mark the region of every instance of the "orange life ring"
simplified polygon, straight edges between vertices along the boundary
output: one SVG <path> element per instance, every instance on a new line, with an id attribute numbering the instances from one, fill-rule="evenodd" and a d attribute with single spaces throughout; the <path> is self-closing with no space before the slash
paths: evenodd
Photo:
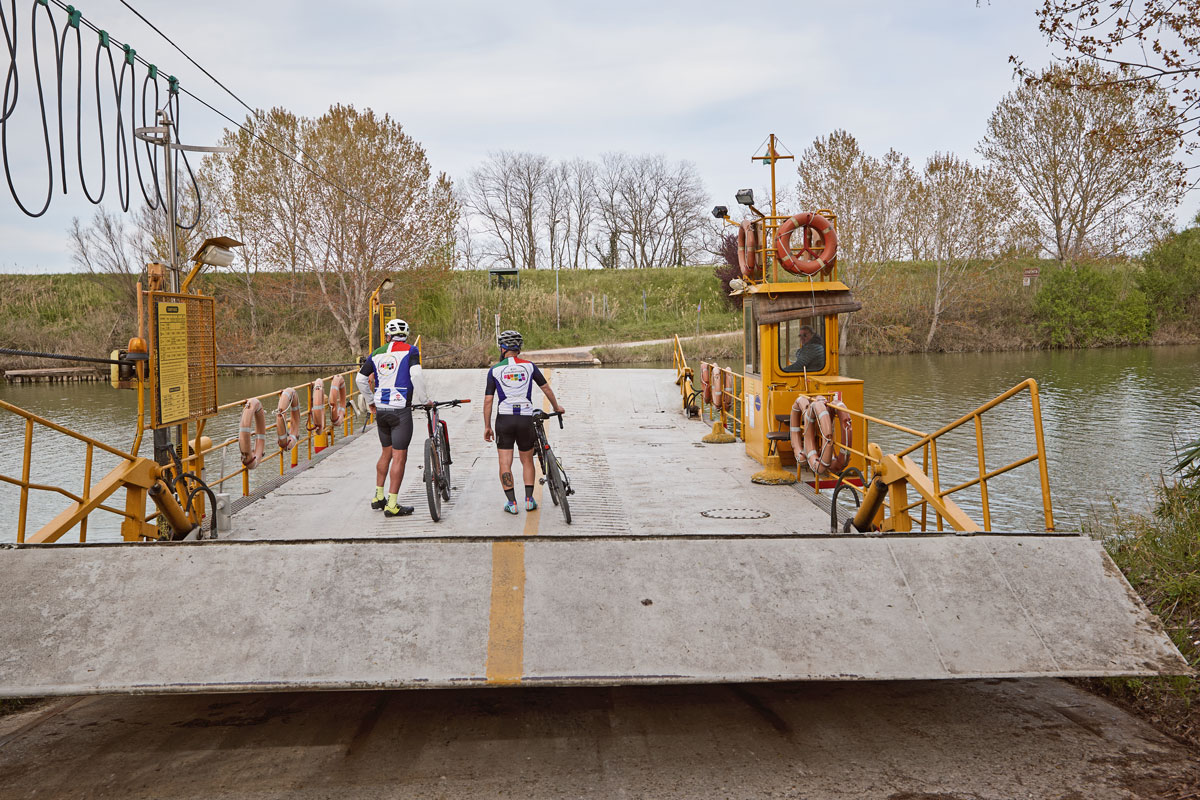
<path id="1" fill-rule="evenodd" d="M 808 449 L 804 440 L 804 420 L 810 403 L 809 398 L 804 395 L 798 395 L 790 411 L 789 426 L 791 447 L 797 464 L 802 464 L 806 462 L 806 454 Z"/>
<path id="2" fill-rule="evenodd" d="M 791 216 L 776 231 L 775 250 L 780 263 L 785 269 L 794 274 L 812 275 L 827 267 L 836 258 L 837 244 L 837 233 L 831 223 L 822 216 L 814 212 L 805 212 Z M 799 251 L 809 259 L 799 259 L 791 252 L 790 245 L 791 234 L 800 228 L 805 240 Z M 819 256 L 808 243 L 807 231 L 808 227 L 813 227 L 821 234 L 823 246 Z"/>
<path id="3" fill-rule="evenodd" d="M 700 372 L 702 391 L 702 399 L 704 403 L 711 404 L 713 401 L 713 397 L 711 379 L 711 365 L 706 362 L 700 362 Z"/>
<path id="4" fill-rule="evenodd" d="M 346 410 L 346 386 L 344 377 L 339 374 L 333 376 L 330 383 L 329 399 L 330 409 L 330 427 L 341 424 L 345 416 Z"/>
<path id="5" fill-rule="evenodd" d="M 309 412 L 307 430 L 312 431 L 323 432 L 325 428 L 325 398 L 324 381 L 319 378 L 312 382 L 312 403 Z"/>
<path id="6" fill-rule="evenodd" d="M 301 423 L 300 402 L 297 392 L 289 386 L 280 393 L 276 416 L 277 443 L 281 450 L 288 451 L 292 449 L 298 441 Z M 285 428 L 285 414 L 290 415 Z"/>
<path id="7" fill-rule="evenodd" d="M 831 416 L 825 398 L 821 396 L 810 398 L 804 395 L 799 395 L 793 405 L 790 416 L 790 441 L 797 463 L 806 463 L 811 471 L 818 476 L 827 475 L 834 458 L 833 428 Z"/>
<path id="8" fill-rule="evenodd" d="M 254 469 L 262 460 L 265 450 L 266 427 L 264 410 L 260 401 L 256 398 L 250 398 L 244 405 L 240 420 L 238 440 L 243 465 L 249 469 Z"/>
<path id="9" fill-rule="evenodd" d="M 737 236 L 738 265 L 743 277 L 750 279 L 758 278 L 757 255 L 757 230 L 753 221 L 745 220 L 739 224 Z"/>
<path id="10" fill-rule="evenodd" d="M 840 428 L 841 448 L 837 449 L 830 465 L 830 472 L 840 473 L 847 467 L 851 457 L 850 449 L 853 445 L 853 431 L 852 418 L 848 410 L 843 405 L 830 402 L 829 406 L 837 420 L 837 427 Z"/>
<path id="11" fill-rule="evenodd" d="M 718 407 L 722 404 L 723 379 L 723 374 L 721 369 L 715 363 L 710 366 L 711 402 Z"/>
<path id="12" fill-rule="evenodd" d="M 735 382 L 733 370 L 729 368 L 725 368 L 724 386 L 724 390 L 722 400 L 722 405 L 725 409 L 729 409 L 733 406 L 735 389 Z"/>

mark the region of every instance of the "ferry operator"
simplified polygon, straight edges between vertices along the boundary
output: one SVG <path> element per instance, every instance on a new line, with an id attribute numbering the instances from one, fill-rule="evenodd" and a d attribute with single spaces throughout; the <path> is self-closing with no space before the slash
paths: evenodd
<path id="1" fill-rule="evenodd" d="M 496 442 L 498 455 L 500 479 L 507 501 L 504 510 L 513 515 L 518 513 L 512 469 L 514 443 L 518 447 L 525 486 L 525 507 L 528 512 L 539 507 L 532 495 L 536 476 L 533 453 L 536 439 L 532 416 L 534 410 L 532 395 L 534 385 L 539 386 L 558 414 L 564 411 L 539 368 L 533 363 L 518 357 L 523 345 L 523 338 L 517 330 L 506 330 L 497 337 L 501 360 L 488 371 L 483 410 L 485 442 Z M 493 397 L 499 395 L 495 431 L 491 424 Z"/>
<path id="2" fill-rule="evenodd" d="M 425 403 L 427 399 L 422 377 L 419 350 L 407 343 L 409 325 L 399 318 L 388 321 L 385 327 L 386 343 L 368 356 L 355 378 L 358 389 L 364 397 L 371 397 L 370 410 L 375 415 L 382 451 L 376 466 L 376 488 L 371 507 L 376 510 L 382 509 L 385 517 L 405 516 L 413 513 L 414 507 L 398 505 L 398 495 L 405 471 L 407 452 L 413 433 L 412 404 Z M 384 494 L 384 479 L 389 479 L 388 494 Z M 373 376 L 375 385 L 373 393 L 370 385 Z"/>
<path id="3" fill-rule="evenodd" d="M 803 370 L 819 371 L 825 368 L 825 344 L 810 325 L 802 325 L 798 331 L 802 346 L 795 352 L 795 360 L 783 368 L 783 372 L 799 372 Z"/>

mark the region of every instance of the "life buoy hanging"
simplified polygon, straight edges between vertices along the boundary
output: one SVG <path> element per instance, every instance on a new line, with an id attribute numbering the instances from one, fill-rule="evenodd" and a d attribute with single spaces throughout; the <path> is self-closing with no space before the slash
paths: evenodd
<path id="1" fill-rule="evenodd" d="M 739 224 L 737 238 L 738 265 L 743 277 L 751 280 L 759 278 L 757 261 L 757 231 L 754 221 L 746 220 Z"/>
<path id="2" fill-rule="evenodd" d="M 813 275 L 827 267 L 836 258 L 837 244 L 837 234 L 832 224 L 822 216 L 814 212 L 805 212 L 794 215 L 786 220 L 777 230 L 775 240 L 775 251 L 781 265 L 788 271 L 794 274 Z M 798 228 L 803 235 L 803 244 L 799 251 L 799 255 L 807 255 L 807 259 L 799 258 L 791 252 L 790 242 L 791 236 Z M 809 245 L 807 232 L 810 227 L 816 229 L 821 236 L 823 245 L 819 254 Z"/>
<path id="3" fill-rule="evenodd" d="M 319 378 L 312 382 L 311 386 L 312 396 L 312 402 L 308 417 L 307 430 L 322 433 L 325 429 L 325 396 L 324 381 Z"/>
<path id="4" fill-rule="evenodd" d="M 853 428 L 851 415 L 846 407 L 840 404 L 831 402 L 829 406 L 838 422 L 836 427 L 840 430 L 841 446 L 833 457 L 829 468 L 831 472 L 840 473 L 849 463 L 851 456 L 850 449 L 853 445 Z"/>
<path id="5" fill-rule="evenodd" d="M 344 377 L 339 373 L 331 379 L 329 396 L 330 414 L 330 427 L 342 424 L 346 411 L 346 386 Z"/>
<path id="6" fill-rule="evenodd" d="M 300 402 L 296 390 L 290 387 L 283 390 L 280 394 L 276 415 L 277 444 L 282 451 L 290 451 L 298 442 L 301 423 Z M 288 418 L 285 427 L 285 414 Z"/>
<path id="7" fill-rule="evenodd" d="M 239 448 L 243 465 L 249 469 L 253 469 L 261 462 L 265 452 L 266 427 L 265 418 L 265 412 L 261 403 L 257 398 L 250 398 L 244 405 L 239 424 Z"/>
<path id="8" fill-rule="evenodd" d="M 711 364 L 710 368 L 711 402 L 719 408 L 722 402 L 723 380 L 723 375 L 721 369 L 716 364 Z"/>
<path id="9" fill-rule="evenodd" d="M 722 407 L 726 409 L 732 408 L 735 394 L 735 381 L 734 374 L 731 368 L 725 368 L 725 374 L 723 382 L 724 386 L 724 393 L 722 399 Z"/>
<path id="10" fill-rule="evenodd" d="M 790 415 L 790 441 L 797 463 L 804 464 L 817 476 L 827 475 L 835 462 L 832 420 L 828 404 L 823 396 L 809 397 L 800 394 L 794 402 Z M 844 416 L 849 420 L 849 413 Z"/>
<path id="11" fill-rule="evenodd" d="M 703 403 L 712 404 L 713 400 L 711 377 L 711 365 L 706 362 L 701 362 L 700 367 L 700 371 Z"/>

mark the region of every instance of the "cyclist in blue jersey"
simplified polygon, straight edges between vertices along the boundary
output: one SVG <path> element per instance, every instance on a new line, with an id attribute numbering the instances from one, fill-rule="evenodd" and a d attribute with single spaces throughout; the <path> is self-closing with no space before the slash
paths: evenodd
<path id="1" fill-rule="evenodd" d="M 499 463 L 500 481 L 508 501 L 503 509 L 510 514 L 518 514 L 512 468 L 514 443 L 518 449 L 522 465 L 526 496 L 525 505 L 527 511 L 535 510 L 538 505 L 532 494 L 536 477 L 533 450 L 536 440 L 532 416 L 534 409 L 532 398 L 533 386 L 539 386 L 557 413 L 564 411 L 542 373 L 534 363 L 518 357 L 523 345 L 523 337 L 516 330 L 506 330 L 499 335 L 497 342 L 501 352 L 501 360 L 489 369 L 483 407 L 485 442 L 496 441 Z M 498 395 L 498 402 L 495 431 L 491 424 L 493 401 Z"/>
<path id="2" fill-rule="evenodd" d="M 365 397 L 371 397 L 370 409 L 375 415 L 382 451 L 376 466 L 376 491 L 370 506 L 375 510 L 383 509 L 386 518 L 413 514 L 413 507 L 398 505 L 398 495 L 405 469 L 408 447 L 413 433 L 412 404 L 424 404 L 427 400 L 422 379 L 419 350 L 407 343 L 409 325 L 402 319 L 392 319 L 384 326 L 387 343 L 367 357 L 355 379 L 360 392 Z M 384 481 L 390 477 L 388 495 L 384 495 Z M 375 386 L 370 388 L 373 377 Z"/>

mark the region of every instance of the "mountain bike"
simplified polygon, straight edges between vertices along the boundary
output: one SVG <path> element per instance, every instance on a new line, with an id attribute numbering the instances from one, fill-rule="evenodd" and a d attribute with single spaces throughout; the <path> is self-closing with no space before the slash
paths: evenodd
<path id="1" fill-rule="evenodd" d="M 571 487 L 569 478 L 560 461 L 551 448 L 544 427 L 544 421 L 553 417 L 558 417 L 560 429 L 563 427 L 562 412 L 552 413 L 536 410 L 532 416 L 538 443 L 535 449 L 543 475 L 538 481 L 547 486 L 553 503 L 559 507 L 568 525 L 572 520 L 568 498 L 574 491 Z"/>
<path id="2" fill-rule="evenodd" d="M 432 402 L 418 407 L 427 414 L 427 436 L 424 453 L 424 475 L 428 504 L 432 520 L 436 522 L 441 520 L 441 503 L 450 499 L 451 482 L 450 475 L 451 458 L 447 423 L 439 417 L 437 408 L 470 403 L 470 399 Z"/>

